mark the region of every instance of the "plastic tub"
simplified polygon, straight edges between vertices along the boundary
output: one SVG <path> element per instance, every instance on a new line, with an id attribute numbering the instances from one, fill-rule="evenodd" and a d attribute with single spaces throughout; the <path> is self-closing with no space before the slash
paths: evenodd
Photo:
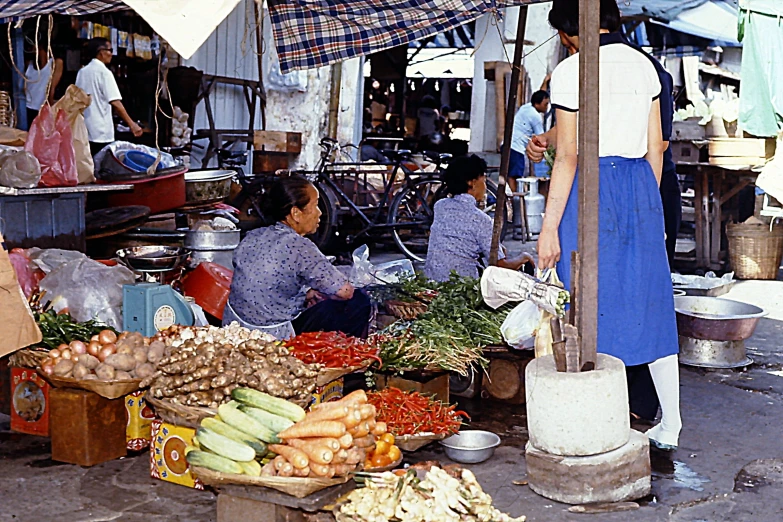
<path id="1" fill-rule="evenodd" d="M 154 164 L 156 157 L 150 155 L 139 151 L 131 150 L 124 153 L 123 164 L 133 170 L 139 172 L 146 172 L 148 168 Z"/>
<path id="2" fill-rule="evenodd" d="M 184 295 L 194 298 L 197 304 L 203 308 L 206 312 L 215 317 L 222 320 L 223 312 L 229 296 L 231 283 L 233 276 L 233 271 L 216 263 L 202 262 L 182 280 L 182 288 Z"/>
<path id="3" fill-rule="evenodd" d="M 108 207 L 127 206 L 134 206 L 139 205 L 149 207 L 151 214 L 161 213 L 185 206 L 185 169 L 178 172 L 153 178 L 147 178 L 139 180 L 129 180 L 115 183 L 131 184 L 135 189 L 131 192 L 124 192 L 110 193 L 107 198 Z"/>

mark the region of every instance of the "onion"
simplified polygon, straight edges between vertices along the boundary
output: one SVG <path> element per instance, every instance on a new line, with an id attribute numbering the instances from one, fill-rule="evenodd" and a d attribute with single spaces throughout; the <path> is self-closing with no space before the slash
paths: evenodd
<path id="1" fill-rule="evenodd" d="M 113 331 L 109 330 L 102 330 L 99 335 L 99 342 L 104 345 L 117 342 L 117 335 Z"/>
<path id="2" fill-rule="evenodd" d="M 91 342 L 99 342 L 99 335 L 97 334 L 95 335 L 93 335 L 90 339 Z"/>
<path id="3" fill-rule="evenodd" d="M 71 361 L 75 364 L 77 364 L 79 361 L 80 357 L 84 356 L 86 354 L 81 354 L 73 353 L 71 357 Z"/>
<path id="4" fill-rule="evenodd" d="M 83 341 L 75 340 L 70 343 L 70 347 L 71 351 L 75 354 L 83 354 L 87 353 L 87 346 Z"/>
<path id="5" fill-rule="evenodd" d="M 48 356 L 54 359 L 60 358 L 62 353 L 63 352 L 59 349 L 52 349 L 48 354 Z"/>
<path id="6" fill-rule="evenodd" d="M 59 349 L 61 351 L 65 349 L 69 348 L 69 345 L 65 343 L 63 343 L 59 345 L 57 349 Z"/>
<path id="7" fill-rule="evenodd" d="M 118 340 L 122 340 L 128 337 L 129 332 L 125 331 L 127 332 L 123 332 L 118 336 Z"/>
<path id="8" fill-rule="evenodd" d="M 69 349 L 65 349 L 61 351 L 61 357 L 64 359 L 71 359 L 72 351 Z"/>
<path id="9" fill-rule="evenodd" d="M 54 371 L 54 365 L 50 363 L 51 364 L 42 364 L 41 368 L 46 375 L 52 375 Z"/>
<path id="10" fill-rule="evenodd" d="M 100 352 L 101 346 L 100 342 L 95 341 L 91 341 L 87 347 L 87 353 L 88 353 L 93 356 L 97 357 L 99 352 Z"/>
<path id="11" fill-rule="evenodd" d="M 114 354 L 116 351 L 116 345 L 112 344 L 105 344 L 101 349 L 97 357 L 102 362 L 104 362 L 106 358 L 110 355 Z"/>

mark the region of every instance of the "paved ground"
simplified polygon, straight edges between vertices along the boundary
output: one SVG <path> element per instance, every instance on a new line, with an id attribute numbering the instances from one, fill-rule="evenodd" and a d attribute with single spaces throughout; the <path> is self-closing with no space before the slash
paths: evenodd
<path id="1" fill-rule="evenodd" d="M 504 442 L 489 462 L 472 467 L 498 507 L 516 516 L 523 514 L 532 522 L 562 520 L 716 522 L 774 522 L 783 520 L 783 440 L 780 429 L 783 411 L 783 282 L 740 282 L 727 297 L 764 306 L 771 314 L 760 322 L 754 337 L 747 342 L 748 351 L 756 363 L 745 371 L 709 371 L 681 368 L 681 385 L 684 426 L 680 449 L 670 456 L 653 452 L 653 494 L 634 512 L 581 515 L 569 513 L 566 506 L 541 498 L 524 485 L 514 485 L 513 481 L 526 481 L 524 450 L 527 436 L 524 406 L 500 406 L 489 403 L 465 405 L 472 410 L 476 424 L 501 434 Z M 75 522 L 119 520 L 128 522 L 215 521 L 215 495 L 149 479 L 148 455 L 144 454 L 89 468 L 54 463 L 50 460 L 48 439 L 8 433 L 8 418 L 0 416 L 0 521 L 38 522 L 42 521 Z M 432 448 L 413 455 L 412 461 L 433 459 L 448 461 L 439 449 Z"/>

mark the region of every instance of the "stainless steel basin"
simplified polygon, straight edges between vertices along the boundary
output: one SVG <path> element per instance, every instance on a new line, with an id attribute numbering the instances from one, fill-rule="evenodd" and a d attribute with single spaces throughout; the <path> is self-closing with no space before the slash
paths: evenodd
<path id="1" fill-rule="evenodd" d="M 760 318 L 767 315 L 766 311 L 756 306 L 731 300 L 712 297 L 688 296 L 674 297 L 678 329 L 679 335 L 696 339 L 718 341 L 741 341 L 751 337 Z"/>

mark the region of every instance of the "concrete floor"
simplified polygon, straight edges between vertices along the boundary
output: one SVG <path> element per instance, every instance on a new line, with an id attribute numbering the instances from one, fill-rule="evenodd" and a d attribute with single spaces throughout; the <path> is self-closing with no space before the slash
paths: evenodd
<path id="1" fill-rule="evenodd" d="M 783 520 L 783 438 L 780 433 L 783 407 L 783 282 L 740 282 L 727 297 L 764 306 L 771 314 L 762 320 L 746 347 L 756 363 L 745 371 L 711 371 L 681 368 L 681 387 L 684 428 L 679 449 L 671 455 L 653 452 L 653 491 L 637 511 L 591 515 L 571 514 L 567 506 L 539 497 L 525 485 L 514 485 L 513 481 L 526 481 L 524 449 L 527 438 L 525 407 L 486 403 L 469 405 L 474 415 L 475 427 L 483 427 L 500 434 L 504 442 L 490 461 L 471 467 L 497 507 L 515 516 L 526 514 L 530 522 L 562 520 L 716 522 L 726 521 L 771 522 Z M 12 521 L 27 522 L 55 521 L 198 522 L 216 520 L 216 500 L 213 493 L 193 490 L 149 478 L 149 461 L 146 453 L 87 468 L 51 462 L 48 439 L 10 433 L 7 417 L 0 416 L 0 522 Z M 435 459 L 448 463 L 440 448 L 434 445 L 408 457 L 407 462 Z"/>

